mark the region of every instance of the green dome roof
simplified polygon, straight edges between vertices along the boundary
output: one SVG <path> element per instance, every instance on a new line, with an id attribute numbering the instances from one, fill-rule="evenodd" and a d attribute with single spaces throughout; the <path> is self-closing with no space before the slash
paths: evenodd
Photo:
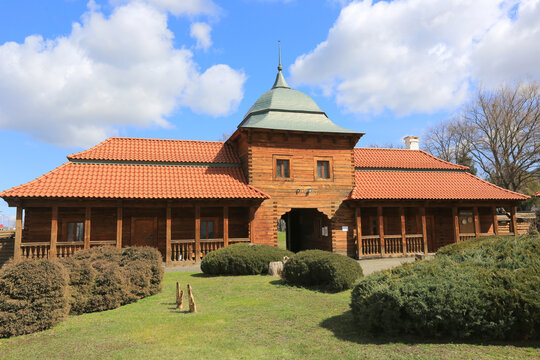
<path id="1" fill-rule="evenodd" d="M 312 98 L 300 91 L 291 89 L 286 82 L 278 66 L 278 73 L 272 89 L 264 93 L 254 104 L 249 110 L 238 127 L 251 128 L 257 128 L 298 131 L 317 132 L 344 133 L 357 133 L 335 125 L 318 106 Z"/>

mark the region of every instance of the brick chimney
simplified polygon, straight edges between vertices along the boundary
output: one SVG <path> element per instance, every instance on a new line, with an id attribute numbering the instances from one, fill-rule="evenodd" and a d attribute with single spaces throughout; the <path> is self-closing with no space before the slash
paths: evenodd
<path id="1" fill-rule="evenodd" d="M 404 140 L 406 149 L 411 150 L 419 150 L 419 137 L 415 136 L 407 136 L 402 140 Z"/>

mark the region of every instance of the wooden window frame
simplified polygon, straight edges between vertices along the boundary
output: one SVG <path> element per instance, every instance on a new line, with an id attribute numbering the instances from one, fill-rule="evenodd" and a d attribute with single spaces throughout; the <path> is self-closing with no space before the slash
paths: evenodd
<path id="1" fill-rule="evenodd" d="M 293 166 L 292 155 L 276 155 L 276 154 L 272 156 L 272 163 L 273 161 L 272 168 L 272 176 L 273 180 L 286 182 L 287 181 L 294 181 Z M 282 177 L 277 177 L 277 161 L 279 160 L 285 160 L 289 161 L 289 176 L 288 178 Z"/>
<path id="2" fill-rule="evenodd" d="M 85 221 L 84 216 L 80 216 L 75 217 L 71 216 L 72 217 L 61 217 L 58 222 L 59 222 L 59 229 L 61 232 L 61 236 L 59 236 L 58 242 L 68 242 L 67 238 L 68 234 L 68 224 L 71 223 L 82 223 L 83 225 L 83 239 L 79 242 L 84 243 L 85 225 Z M 80 241 L 74 240 L 74 242 L 78 242 Z"/>
<path id="3" fill-rule="evenodd" d="M 314 180 L 316 181 L 329 182 L 333 182 L 334 180 L 334 174 L 333 157 L 317 156 L 318 157 L 314 157 Z M 318 175 L 318 162 L 320 161 L 326 161 L 329 163 L 329 167 L 328 171 L 329 175 L 329 178 L 319 178 Z"/>
<path id="4" fill-rule="evenodd" d="M 207 237 L 203 237 L 201 233 L 200 235 L 200 239 L 203 240 L 213 239 L 217 239 L 216 235 L 218 232 L 219 222 L 219 218 L 217 217 L 201 217 L 200 220 L 200 228 L 199 232 L 203 229 L 203 225 L 202 227 L 203 222 L 208 222 L 212 221 L 214 224 L 214 237 L 211 238 Z M 208 232 L 207 230 L 206 228 L 206 232 Z"/>

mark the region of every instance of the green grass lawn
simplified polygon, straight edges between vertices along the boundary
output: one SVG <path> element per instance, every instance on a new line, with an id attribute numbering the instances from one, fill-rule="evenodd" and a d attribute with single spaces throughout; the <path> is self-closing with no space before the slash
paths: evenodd
<path id="1" fill-rule="evenodd" d="M 163 293 L 114 310 L 78 316 L 70 316 L 68 320 L 47 331 L 9 339 L 0 339 L 0 359 L 7 359 L 263 359 L 478 359 L 538 359 L 540 355 L 538 344 L 482 344 L 418 343 L 404 339 L 390 340 L 373 339 L 359 334 L 353 325 L 349 306 L 350 292 L 327 294 L 281 285 L 279 281 L 267 276 L 217 277 L 206 277 L 201 274 L 169 273 L 165 276 Z M 192 284 L 199 312 L 194 314 L 175 311 L 175 281 L 179 281 L 185 290 L 186 283 Z"/>

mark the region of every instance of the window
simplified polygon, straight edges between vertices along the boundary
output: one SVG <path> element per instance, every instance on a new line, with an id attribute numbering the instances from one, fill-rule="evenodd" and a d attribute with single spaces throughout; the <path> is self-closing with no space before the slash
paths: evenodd
<path id="1" fill-rule="evenodd" d="M 200 238 L 203 239 L 213 239 L 215 236 L 215 220 L 201 220 L 200 225 Z"/>
<path id="2" fill-rule="evenodd" d="M 290 178 L 290 161 L 286 159 L 277 159 L 276 162 L 276 178 Z"/>
<path id="3" fill-rule="evenodd" d="M 68 242 L 79 241 L 83 242 L 83 222 L 68 222 L 67 227 L 67 240 Z"/>
<path id="4" fill-rule="evenodd" d="M 314 159 L 314 180 L 329 181 L 333 181 L 333 157 L 329 157 L 315 156 Z"/>
<path id="5" fill-rule="evenodd" d="M 317 163 L 317 177 L 320 179 L 330 179 L 330 166 L 329 161 L 323 160 L 318 160 Z"/>

